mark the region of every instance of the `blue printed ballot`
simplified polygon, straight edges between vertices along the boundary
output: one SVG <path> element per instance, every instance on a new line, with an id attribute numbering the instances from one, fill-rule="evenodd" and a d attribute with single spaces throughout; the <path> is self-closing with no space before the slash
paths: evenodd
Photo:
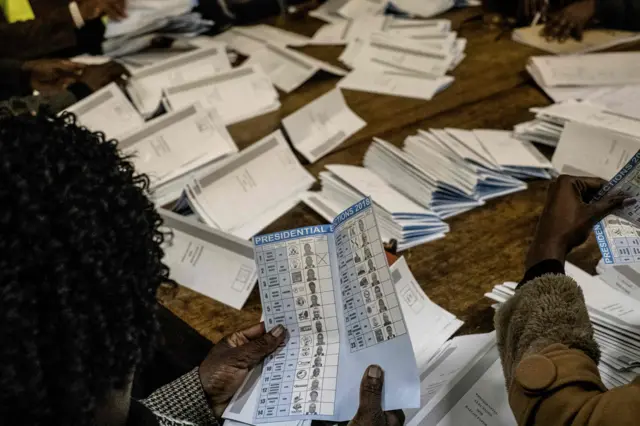
<path id="1" fill-rule="evenodd" d="M 256 423 L 310 419 L 334 421 L 350 420 L 355 414 L 359 403 L 359 389 L 362 375 L 369 364 L 379 364 L 385 371 L 384 409 L 417 408 L 420 402 L 419 380 L 415 357 L 382 244 L 371 199 L 365 198 L 338 215 L 332 224 L 313 226 L 254 237 L 255 257 L 258 268 L 260 292 L 267 330 L 281 324 L 289 330 L 286 344 L 265 360 L 255 418 Z"/>
<path id="2" fill-rule="evenodd" d="M 640 262 L 640 203 L 618 209 L 595 225 L 594 232 L 605 264 L 624 264 Z M 629 198 L 635 198 L 640 197 L 640 151 L 638 151 L 618 173 L 598 192 L 593 201 L 599 200 L 606 196 L 624 195 Z"/>

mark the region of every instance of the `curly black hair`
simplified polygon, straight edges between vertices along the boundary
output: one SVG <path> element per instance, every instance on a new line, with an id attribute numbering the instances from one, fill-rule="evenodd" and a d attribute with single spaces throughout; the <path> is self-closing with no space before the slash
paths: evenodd
<path id="1" fill-rule="evenodd" d="M 74 115 L 9 116 L 0 113 L 0 421 L 7 424 L 84 426 L 92 424 L 96 406 L 109 390 L 122 388 L 135 368 L 152 354 L 158 339 L 156 290 L 168 276 L 168 269 L 162 262 L 162 220 L 147 197 L 149 178 L 135 172 L 133 164 L 117 151 L 116 142 L 77 125 Z"/>

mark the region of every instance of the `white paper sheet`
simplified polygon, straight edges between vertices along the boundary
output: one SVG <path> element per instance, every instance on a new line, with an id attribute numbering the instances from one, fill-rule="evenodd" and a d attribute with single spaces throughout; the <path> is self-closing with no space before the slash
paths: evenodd
<path id="1" fill-rule="evenodd" d="M 447 76 L 432 78 L 415 74 L 382 70 L 378 72 L 361 69 L 357 69 L 350 73 L 338 83 L 338 87 L 347 89 L 388 95 L 430 100 L 438 93 L 446 88 L 453 83 L 454 77 Z"/>
<path id="2" fill-rule="evenodd" d="M 331 152 L 347 139 L 365 126 L 366 122 L 353 112 L 349 107 L 339 89 L 334 89 L 316 99 L 285 118 L 282 123 L 296 150 L 300 152 L 309 162 L 313 163 Z"/>
<path id="3" fill-rule="evenodd" d="M 182 285 L 236 309 L 241 309 L 256 283 L 257 276 L 252 245 L 246 241 L 206 226 L 193 219 L 178 215 L 167 210 L 161 209 L 159 211 L 164 220 L 164 225 L 171 230 L 172 236 L 166 240 L 163 246 L 165 256 L 163 260 L 170 269 L 170 277 Z"/>
<path id="4" fill-rule="evenodd" d="M 198 167 L 224 156 L 239 151 L 215 110 L 204 110 L 198 105 L 191 106 L 162 116 L 149 122 L 139 129 L 120 141 L 119 148 L 127 155 L 132 155 L 136 170 L 149 176 L 152 187 L 165 183 Z"/>
<path id="5" fill-rule="evenodd" d="M 195 50 L 135 71 L 129 80 L 128 91 L 135 105 L 143 115 L 149 116 L 159 107 L 163 88 L 181 84 L 211 76 L 223 71 L 231 69 L 224 44 L 204 48 Z"/>
<path id="6" fill-rule="evenodd" d="M 530 143 L 518 140 L 512 137 L 511 132 L 496 130 L 483 130 L 479 129 L 473 131 L 474 134 L 482 144 L 493 159 L 494 158 L 499 165 L 504 166 L 540 168 L 552 168 L 551 163 L 534 147 Z"/>
<path id="7" fill-rule="evenodd" d="M 189 184 L 186 191 L 190 203 L 199 216 L 209 225 L 239 236 L 237 232 L 263 213 L 277 208 L 284 201 L 289 200 L 309 187 L 316 180 L 300 164 L 289 147 L 281 132 L 277 131 L 252 145 L 238 154 L 221 162 L 213 172 L 202 178 Z M 279 215 L 269 219 L 275 220 Z"/>
<path id="8" fill-rule="evenodd" d="M 201 104 L 206 108 L 215 108 L 226 125 L 228 125 L 241 121 L 278 109 L 280 105 L 277 92 L 273 87 L 269 78 L 262 70 L 258 64 L 238 68 L 212 76 L 182 84 L 165 88 L 163 94 L 165 106 L 170 110 L 180 109 L 197 102 Z"/>
<path id="9" fill-rule="evenodd" d="M 84 99 L 67 108 L 65 111 L 73 112 L 76 116 L 79 124 L 84 126 L 93 131 L 103 131 L 108 138 L 119 138 L 127 134 L 140 127 L 144 124 L 144 120 L 124 95 L 116 83 L 111 83 Z"/>
<path id="10" fill-rule="evenodd" d="M 640 140 L 605 129 L 575 122 L 570 122 L 565 125 L 557 148 L 552 159 L 553 166 L 561 173 L 584 176 L 596 176 L 606 180 L 611 179 L 631 158 L 640 148 Z"/>

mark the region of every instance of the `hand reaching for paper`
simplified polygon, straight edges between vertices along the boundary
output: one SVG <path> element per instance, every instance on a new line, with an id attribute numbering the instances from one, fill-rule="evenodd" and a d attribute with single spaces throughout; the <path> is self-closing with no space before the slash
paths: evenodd
<path id="1" fill-rule="evenodd" d="M 593 226 L 600 220 L 617 208 L 634 204 L 636 199 L 627 199 L 623 196 L 606 197 L 596 202 L 587 204 L 596 194 L 606 182 L 598 178 L 576 177 L 562 174 L 551 186 L 549 190 L 546 203 L 538 224 L 537 232 L 527 257 L 526 265 L 527 269 L 544 260 L 555 259 L 563 263 L 566 255 L 571 249 L 583 243 L 587 238 Z"/>
<path id="2" fill-rule="evenodd" d="M 77 81 L 83 83 L 89 87 L 93 92 L 113 82 L 122 83 L 129 73 L 121 64 L 112 61 L 101 65 L 91 65 L 87 66 L 82 70 L 81 74 L 77 79 Z"/>
<path id="3" fill-rule="evenodd" d="M 28 73 L 32 90 L 38 91 L 43 94 L 50 94 L 64 90 L 68 85 L 76 81 L 87 65 L 85 65 L 62 59 L 39 59 L 25 62 L 22 67 L 23 71 Z"/>
<path id="4" fill-rule="evenodd" d="M 567 6 L 558 12 L 550 16 L 541 34 L 549 40 L 555 39 L 562 42 L 572 37 L 579 41 L 582 40 L 583 32 L 593 21 L 596 10 L 595 0 L 580 0 Z"/>
<path id="5" fill-rule="evenodd" d="M 204 390 L 209 398 L 215 417 L 220 418 L 229 402 L 235 393 L 241 386 L 251 369 L 262 362 L 264 358 L 272 353 L 285 341 L 286 331 L 282 325 L 277 326 L 267 334 L 264 323 L 260 323 L 243 330 L 234 333 L 224 338 L 213 347 L 199 368 L 200 379 Z"/>

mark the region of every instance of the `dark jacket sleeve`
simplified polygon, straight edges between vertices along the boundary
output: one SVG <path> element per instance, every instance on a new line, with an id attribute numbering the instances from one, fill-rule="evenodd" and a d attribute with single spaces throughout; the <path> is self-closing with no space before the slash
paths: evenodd
<path id="1" fill-rule="evenodd" d="M 58 51 L 72 48 L 77 45 L 76 28 L 67 6 L 55 10 L 46 16 L 37 17 L 33 20 L 11 23 L 0 23 L 0 57 L 8 58 L 31 59 L 49 56 Z"/>
<path id="2" fill-rule="evenodd" d="M 619 426 L 636 425 L 640 416 L 640 382 L 637 380 L 625 386 L 609 390 L 602 383 L 597 366 L 600 354 L 598 346 L 593 337 L 593 331 L 581 289 L 573 279 L 561 274 L 548 273 L 534 278 L 518 288 L 515 295 L 497 310 L 495 321 L 499 349 L 505 375 L 510 407 L 519 426 Z"/>
<path id="3" fill-rule="evenodd" d="M 15 96 L 24 96 L 28 94 L 30 90 L 29 78 L 27 74 L 22 71 L 22 62 L 17 60 L 0 59 L 0 101 Z"/>
<path id="4" fill-rule="evenodd" d="M 627 30 L 631 30 L 635 31 L 640 30 L 640 0 L 596 0 L 596 17 L 604 27 L 614 29 Z"/>

